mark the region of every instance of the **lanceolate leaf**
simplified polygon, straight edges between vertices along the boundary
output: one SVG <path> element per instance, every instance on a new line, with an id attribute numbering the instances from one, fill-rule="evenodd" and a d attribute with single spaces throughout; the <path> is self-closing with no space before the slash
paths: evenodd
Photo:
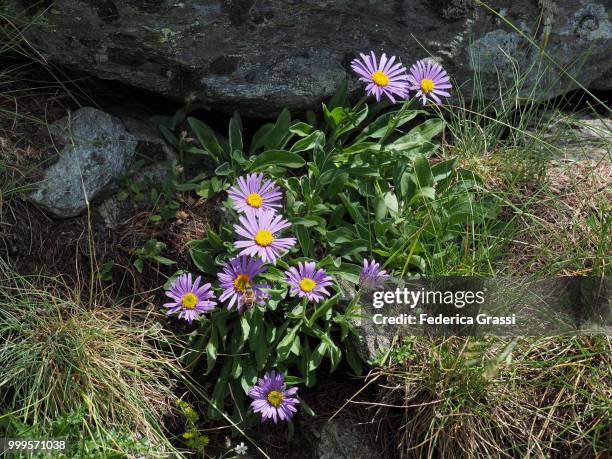
<path id="1" fill-rule="evenodd" d="M 194 118 L 190 117 L 187 120 L 198 140 L 206 152 L 219 162 L 224 158 L 225 154 L 212 129 L 204 123 Z"/>
<path id="2" fill-rule="evenodd" d="M 279 115 L 275 124 L 273 128 L 266 137 L 265 142 L 265 150 L 272 150 L 282 148 L 282 142 L 285 137 L 289 132 L 291 118 L 290 113 L 286 108 Z"/>
<path id="3" fill-rule="evenodd" d="M 236 150 L 241 151 L 243 150 L 242 129 L 242 124 L 240 116 L 238 112 L 234 112 L 234 114 L 230 121 L 229 126 L 229 137 L 230 153 L 232 153 Z"/>
<path id="4" fill-rule="evenodd" d="M 274 166 L 288 168 L 298 168 L 303 167 L 306 163 L 304 159 L 298 154 L 282 150 L 268 150 L 257 156 L 249 166 L 249 171 L 257 171 L 265 168 Z"/>

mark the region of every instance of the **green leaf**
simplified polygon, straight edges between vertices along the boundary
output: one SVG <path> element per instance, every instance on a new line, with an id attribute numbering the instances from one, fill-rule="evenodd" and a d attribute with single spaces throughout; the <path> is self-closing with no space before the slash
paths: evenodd
<path id="1" fill-rule="evenodd" d="M 273 150 L 277 149 L 282 148 L 282 142 L 283 140 L 289 132 L 291 118 L 289 110 L 284 109 L 279 115 L 275 124 L 271 131 L 270 131 L 266 137 L 265 144 L 265 150 Z"/>
<path id="2" fill-rule="evenodd" d="M 242 363 L 240 358 L 235 356 L 232 360 L 232 366 L 231 375 L 233 379 L 238 379 L 242 374 Z"/>
<path id="3" fill-rule="evenodd" d="M 255 361 L 257 366 L 257 370 L 262 370 L 266 363 L 268 357 L 269 351 L 268 343 L 266 337 L 266 333 L 265 324 L 263 320 L 262 312 L 257 307 L 252 309 L 251 316 L 249 342 L 251 350 L 255 355 Z"/>
<path id="4" fill-rule="evenodd" d="M 397 179 L 396 177 L 394 181 L 396 190 L 398 192 L 400 200 L 406 200 L 412 197 L 414 193 L 412 189 L 416 186 L 411 179 L 411 173 L 407 172 L 405 166 L 398 171 Z"/>
<path id="5" fill-rule="evenodd" d="M 229 138 L 230 154 L 236 150 L 243 151 L 242 128 L 242 124 L 240 116 L 238 112 L 234 112 L 229 124 Z"/>
<path id="6" fill-rule="evenodd" d="M 414 168 L 417 180 L 416 184 L 421 188 L 432 186 L 434 183 L 434 179 L 428 160 L 424 156 L 420 155 L 414 160 Z"/>
<path id="7" fill-rule="evenodd" d="M 208 233 L 208 238 L 204 240 L 194 241 L 190 244 L 190 252 L 193 262 L 200 271 L 211 274 L 215 274 L 218 269 L 215 262 L 215 257 L 220 253 L 226 250 L 224 245 L 217 234 L 209 228 Z"/>
<path id="8" fill-rule="evenodd" d="M 211 399 L 211 403 L 208 410 L 209 418 L 214 419 L 219 419 L 224 411 L 224 401 L 227 395 L 228 389 L 228 379 L 232 366 L 232 359 L 227 359 L 224 364 L 215 385 Z"/>
<path id="9" fill-rule="evenodd" d="M 302 122 L 294 122 L 289 129 L 290 132 L 297 135 L 301 137 L 305 137 L 309 135 L 315 131 L 315 128 L 310 124 Z"/>
<path id="10" fill-rule="evenodd" d="M 242 343 L 246 342 L 249 336 L 250 329 L 250 325 L 246 315 L 242 315 L 240 318 L 240 323 L 242 335 Z"/>
<path id="11" fill-rule="evenodd" d="M 349 364 L 351 368 L 355 373 L 357 375 L 361 375 L 363 371 L 362 361 L 360 357 L 354 347 L 352 343 L 348 342 L 346 345 L 346 357 Z"/>
<path id="12" fill-rule="evenodd" d="M 381 220 L 386 216 L 387 212 L 387 207 L 385 201 L 382 197 L 377 197 L 374 204 L 374 208 L 375 216 L 376 220 Z"/>
<path id="13" fill-rule="evenodd" d="M 262 153 L 255 158 L 248 168 L 249 171 L 255 171 L 263 169 L 267 167 L 276 166 L 290 168 L 298 168 L 303 167 L 306 163 L 304 159 L 298 154 L 282 150 L 269 150 Z"/>
<path id="14" fill-rule="evenodd" d="M 109 261 L 104 263 L 100 268 L 98 274 L 99 279 L 103 281 L 107 281 L 112 280 L 112 271 L 114 266 L 114 262 L 115 261 L 111 260 Z"/>
<path id="15" fill-rule="evenodd" d="M 158 125 L 159 129 L 162 135 L 167 142 L 173 147 L 177 149 L 179 148 L 179 142 L 177 138 L 174 134 L 168 127 L 162 125 Z"/>
<path id="16" fill-rule="evenodd" d="M 241 385 L 245 394 L 248 394 L 249 390 L 256 384 L 257 380 L 257 370 L 251 362 L 246 361 L 243 366 L 241 381 Z"/>
<path id="17" fill-rule="evenodd" d="M 210 374 L 214 367 L 216 363 L 217 357 L 217 349 L 216 351 L 217 343 L 217 336 L 215 332 L 213 326 L 211 333 L 211 338 L 207 344 L 205 349 L 207 357 L 207 368 L 204 373 L 205 375 Z"/>
<path id="18" fill-rule="evenodd" d="M 359 142 L 352 145 L 348 146 L 342 148 L 342 154 L 346 155 L 350 155 L 360 153 L 367 151 L 374 151 L 378 152 L 381 146 L 376 142 Z"/>
<path id="19" fill-rule="evenodd" d="M 183 107 L 176 111 L 172 119 L 172 121 L 171 125 L 172 129 L 175 129 L 183 123 L 186 117 L 187 113 L 187 111 L 185 107 Z"/>
<path id="20" fill-rule="evenodd" d="M 337 139 L 344 134 L 351 131 L 356 128 L 367 118 L 369 109 L 368 105 L 365 105 L 356 112 L 353 110 L 345 110 L 345 117 L 341 121 L 337 127 L 334 133 L 334 139 Z"/>
<path id="21" fill-rule="evenodd" d="M 300 408 L 309 415 L 312 416 L 316 416 L 315 412 L 313 410 L 305 401 L 300 398 Z"/>
<path id="22" fill-rule="evenodd" d="M 358 178 L 363 177 L 379 177 L 380 173 L 378 169 L 373 167 L 355 166 L 357 167 L 350 167 L 342 168 L 350 175 L 348 176 Z"/>
<path id="23" fill-rule="evenodd" d="M 161 256 L 154 256 L 154 260 L 161 264 L 166 266 L 170 266 L 174 264 L 176 264 L 176 262 L 165 257 Z"/>
<path id="24" fill-rule="evenodd" d="M 248 160 L 243 151 L 239 150 L 234 150 L 231 155 L 232 159 L 237 163 L 241 165 L 247 162 Z"/>
<path id="25" fill-rule="evenodd" d="M 209 180 L 205 180 L 201 182 L 196 192 L 200 196 L 206 198 L 210 198 L 223 189 L 223 182 L 216 177 L 214 177 Z"/>
<path id="26" fill-rule="evenodd" d="M 316 148 L 322 148 L 325 143 L 325 134 L 321 131 L 316 130 L 312 133 L 306 137 L 298 141 L 291 147 L 290 151 L 296 153 L 310 150 Z"/>
<path id="27" fill-rule="evenodd" d="M 340 84 L 335 93 L 326 106 L 330 109 L 333 109 L 337 107 L 343 107 L 347 105 L 348 101 L 348 82 L 345 78 Z"/>
<path id="28" fill-rule="evenodd" d="M 143 260 L 141 258 L 137 258 L 139 259 L 135 260 L 134 265 L 138 272 L 141 273 L 143 272 L 144 264 Z"/>
<path id="29" fill-rule="evenodd" d="M 319 366 L 321 362 L 327 351 L 327 344 L 323 341 L 321 341 L 315 350 L 312 354 L 310 361 L 308 363 L 308 371 L 312 371 L 316 370 Z"/>
<path id="30" fill-rule="evenodd" d="M 346 194 L 340 192 L 339 196 L 349 214 L 355 223 L 360 223 L 364 221 L 363 217 L 356 205 L 352 203 Z"/>
<path id="31" fill-rule="evenodd" d="M 370 138 L 380 139 L 386 136 L 387 132 L 391 125 L 391 123 L 395 121 L 394 128 L 400 127 L 424 111 L 418 110 L 406 110 L 400 115 L 400 111 L 395 111 L 386 113 L 377 118 L 376 120 L 367 126 L 357 138 L 355 143 Z"/>
<path id="32" fill-rule="evenodd" d="M 441 133 L 444 128 L 445 124 L 443 120 L 437 118 L 435 119 L 431 119 L 424 122 L 412 129 L 406 134 L 400 137 L 386 147 L 390 149 L 401 152 L 430 143 L 431 139 Z"/>
<path id="33" fill-rule="evenodd" d="M 393 216 L 397 214 L 399 205 L 398 204 L 398 200 L 396 196 L 393 192 L 386 192 L 384 195 L 384 200 L 387 208 L 391 214 Z"/>
<path id="34" fill-rule="evenodd" d="M 432 201 L 436 199 L 436 192 L 434 188 L 432 187 L 423 187 L 416 192 L 410 200 L 409 203 L 410 205 L 418 201 L 418 200 L 423 198 L 426 199 L 432 200 Z"/>
<path id="35" fill-rule="evenodd" d="M 326 314 L 326 312 L 336 304 L 340 295 L 339 293 L 328 299 L 315 309 L 315 311 L 308 321 L 308 325 L 311 329 L 318 318 L 319 318 Z"/>
<path id="36" fill-rule="evenodd" d="M 275 126 L 271 123 L 266 123 L 257 130 L 252 139 L 249 151 L 251 155 L 257 150 L 265 145 L 267 137 Z"/>
<path id="37" fill-rule="evenodd" d="M 458 159 L 459 158 L 454 158 L 446 160 L 440 162 L 431 167 L 431 171 L 433 175 L 434 179 L 436 183 L 449 177 L 453 172 Z"/>
<path id="38" fill-rule="evenodd" d="M 280 361 L 284 361 L 288 356 L 294 344 L 294 342 L 297 337 L 296 335 L 298 330 L 301 325 L 301 323 L 297 325 L 286 335 L 283 338 L 277 346 L 277 354 Z"/>
<path id="39" fill-rule="evenodd" d="M 294 229 L 296 235 L 299 243 L 302 249 L 304 256 L 309 258 L 313 256 L 314 250 L 312 240 L 310 237 L 308 227 L 301 225 L 299 226 L 295 226 Z"/>
<path id="40" fill-rule="evenodd" d="M 334 129 L 338 126 L 347 115 L 346 109 L 342 107 L 336 107 L 330 110 L 323 104 L 323 109 L 325 118 L 329 125 Z"/>
<path id="41" fill-rule="evenodd" d="M 331 363 L 331 367 L 330 372 L 333 372 L 337 367 L 341 361 L 342 353 L 339 347 L 326 335 L 326 339 L 328 350 L 328 356 Z"/>
<path id="42" fill-rule="evenodd" d="M 194 118 L 190 117 L 187 120 L 191 128 L 204 150 L 212 157 L 219 162 L 221 161 L 225 154 L 214 133 L 210 127 L 204 123 Z"/>
<path id="43" fill-rule="evenodd" d="M 232 170 L 231 165 L 227 162 L 225 162 L 219 166 L 215 171 L 215 175 L 220 176 L 227 176 L 231 174 Z"/>
<path id="44" fill-rule="evenodd" d="M 295 226 L 304 226 L 309 228 L 318 226 L 325 226 L 325 220 L 319 217 L 314 216 L 310 216 L 305 218 L 299 217 L 291 217 L 287 219 Z"/>
<path id="45" fill-rule="evenodd" d="M 329 185 L 326 189 L 326 195 L 329 200 L 335 201 L 335 198 L 339 192 L 346 189 L 346 185 L 349 178 L 348 173 L 342 172 L 334 171 L 333 179 Z"/>

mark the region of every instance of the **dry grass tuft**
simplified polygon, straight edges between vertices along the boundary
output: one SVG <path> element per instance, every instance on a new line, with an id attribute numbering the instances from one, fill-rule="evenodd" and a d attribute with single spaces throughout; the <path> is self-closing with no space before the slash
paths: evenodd
<path id="1" fill-rule="evenodd" d="M 611 261 L 607 252 L 612 242 L 610 234 L 610 217 L 612 210 L 612 163 L 605 160 L 597 161 L 572 162 L 558 161 L 550 163 L 543 181 L 535 189 L 527 190 L 521 198 L 524 204 L 517 204 L 524 211 L 517 216 L 518 231 L 509 247 L 508 265 L 517 273 L 524 274 L 553 269 L 557 273 L 565 275 L 578 275 L 609 271 Z"/>
<path id="2" fill-rule="evenodd" d="M 113 429 L 128 432 L 137 437 L 148 438 L 154 444 L 167 444 L 162 421 L 171 410 L 173 398 L 172 390 L 180 368 L 172 355 L 163 347 L 171 341 L 153 316 L 134 307 L 129 310 L 112 304 L 102 295 L 96 296 L 91 304 L 83 304 L 80 294 L 59 281 L 50 279 L 40 288 L 12 272 L 5 265 L 0 265 L 0 404 L 5 415 L 15 416 L 25 423 L 43 429 L 63 414 L 84 409 L 90 432 L 103 432 Z"/>
<path id="3" fill-rule="evenodd" d="M 498 359 L 508 343 L 496 338 L 464 338 L 455 337 L 444 340 L 414 338 L 406 340 L 392 355 L 392 362 L 372 376 L 378 378 L 379 400 L 370 407 L 376 409 L 375 419 L 398 434 L 397 456 L 403 458 L 442 457 L 446 458 L 531 457 L 599 457 L 605 453 L 612 430 L 610 418 L 612 348 L 609 337 L 542 338 L 519 340 L 510 358 Z"/>

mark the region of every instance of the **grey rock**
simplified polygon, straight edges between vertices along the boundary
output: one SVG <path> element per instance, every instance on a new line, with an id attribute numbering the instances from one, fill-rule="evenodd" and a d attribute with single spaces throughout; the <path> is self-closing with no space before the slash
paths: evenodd
<path id="1" fill-rule="evenodd" d="M 111 228 L 115 228 L 119 223 L 125 207 L 122 202 L 113 196 L 107 199 L 100 204 L 97 208 L 98 212 L 102 218 L 104 222 L 106 227 Z"/>
<path id="2" fill-rule="evenodd" d="M 319 459 L 382 459 L 383 457 L 380 452 L 376 449 L 363 427 L 345 418 L 337 418 L 324 424 L 319 432 L 314 433 L 318 439 L 316 447 L 316 457 Z"/>
<path id="3" fill-rule="evenodd" d="M 236 109 L 247 114 L 268 116 L 286 106 L 291 109 L 314 107 L 331 95 L 341 80 L 351 76 L 355 92 L 359 86 L 350 69 L 349 62 L 359 52 L 372 50 L 399 55 L 406 65 L 430 54 L 448 69 L 468 99 L 474 70 L 478 70 L 485 95 L 494 97 L 499 89 L 498 75 L 507 80 L 513 80 L 513 68 L 508 57 L 508 52 L 519 69 L 528 76 L 523 85 L 521 96 L 533 95 L 542 99 L 561 94 L 576 87 L 575 79 L 599 89 L 612 89 L 611 30 L 608 1 L 498 0 L 486 2 L 500 14 L 495 14 L 474 0 L 335 0 L 195 0 L 188 2 L 169 0 L 72 0 L 40 1 L 6 0 L 9 11 L 23 27 L 27 39 L 50 60 L 88 72 L 101 78 L 119 81 L 179 99 L 194 97 L 200 102 L 228 111 Z M 534 47 L 525 36 L 536 42 Z"/>
<path id="4" fill-rule="evenodd" d="M 362 307 L 358 313 L 359 317 L 350 319 L 356 333 L 356 336 L 352 338 L 354 340 L 355 348 L 362 360 L 372 365 L 376 365 L 392 346 L 394 336 L 389 333 L 389 328 L 382 325 L 375 324 L 372 316 L 371 307 Z"/>
<path id="5" fill-rule="evenodd" d="M 161 163 L 155 163 L 146 166 L 134 173 L 132 180 L 136 183 L 142 182 L 146 182 L 146 181 L 155 183 L 160 184 L 164 182 L 169 178 L 170 172 L 168 169 L 169 166 Z"/>
<path id="6" fill-rule="evenodd" d="M 388 350 L 391 346 L 393 337 L 388 334 L 382 325 L 376 325 L 372 319 L 373 312 L 371 307 L 372 301 L 370 292 L 366 292 L 361 298 L 361 305 L 368 305 L 359 309 L 350 321 L 356 334 L 351 337 L 356 350 L 362 360 L 371 364 L 375 364 Z M 357 293 L 355 285 L 352 284 L 341 278 L 337 278 L 337 282 L 341 292 L 341 296 L 339 300 L 340 307 L 346 308 L 355 297 Z"/>
<path id="7" fill-rule="evenodd" d="M 150 114 L 143 110 L 138 110 L 131 107 L 123 107 L 114 107 L 110 114 L 120 119 L 125 126 L 126 130 L 138 140 L 138 151 L 147 157 L 151 158 L 172 160 L 177 159 L 176 153 L 161 136 L 158 128 L 150 118 Z"/>
<path id="8" fill-rule="evenodd" d="M 588 114 L 568 114 L 548 112 L 542 115 L 540 126 L 529 131 L 539 149 L 547 153 L 553 159 L 581 161 L 581 160 L 594 161 L 612 161 L 612 119 Z"/>
<path id="9" fill-rule="evenodd" d="M 583 117 L 569 122 L 562 138 L 566 149 L 565 154 L 566 158 L 594 160 L 598 161 L 603 160 L 612 161 L 612 119 L 606 118 Z"/>
<path id="10" fill-rule="evenodd" d="M 58 161 L 46 170 L 37 190 L 30 194 L 29 199 L 59 217 L 66 218 L 79 215 L 87 209 L 87 202 L 92 200 L 115 178 L 121 175 L 133 159 L 137 142 L 135 138 L 126 131 L 120 120 L 94 108 L 86 107 L 74 112 L 69 116 L 53 124 L 50 128 L 53 135 L 66 146 L 60 151 Z"/>

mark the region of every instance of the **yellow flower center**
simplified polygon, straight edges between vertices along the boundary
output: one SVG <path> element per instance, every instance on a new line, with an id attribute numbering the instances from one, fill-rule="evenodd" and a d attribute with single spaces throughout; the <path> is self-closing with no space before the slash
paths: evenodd
<path id="1" fill-rule="evenodd" d="M 197 296 L 193 293 L 189 292 L 182 297 L 182 304 L 184 308 L 190 309 L 194 309 L 197 304 L 198 300 Z"/>
<path id="2" fill-rule="evenodd" d="M 421 87 L 422 91 L 426 94 L 430 93 L 434 88 L 434 84 L 433 80 L 429 79 L 423 79 L 421 82 Z"/>
<path id="3" fill-rule="evenodd" d="M 276 407 L 280 406 L 284 398 L 282 392 L 275 390 L 273 390 L 268 393 L 267 398 L 268 402 L 275 407 Z"/>
<path id="4" fill-rule="evenodd" d="M 317 284 L 313 279 L 306 277 L 305 277 L 300 281 L 299 285 L 302 290 L 306 292 L 310 292 L 311 291 L 315 288 Z"/>
<path id="5" fill-rule="evenodd" d="M 259 208 L 262 206 L 263 200 L 261 196 L 257 193 L 251 193 L 246 197 L 246 201 L 248 205 L 252 207 Z"/>
<path id="6" fill-rule="evenodd" d="M 260 246 L 265 247 L 269 246 L 274 240 L 272 233 L 268 230 L 259 230 L 256 234 L 254 239 L 256 243 Z"/>
<path id="7" fill-rule="evenodd" d="M 380 70 L 376 70 L 371 76 L 373 82 L 377 85 L 383 87 L 388 85 L 390 81 L 389 77 L 384 73 Z"/>
<path id="8" fill-rule="evenodd" d="M 246 274 L 239 274 L 234 281 L 233 284 L 236 290 L 242 293 L 244 292 L 246 288 L 249 284 L 250 280 L 249 276 Z"/>

